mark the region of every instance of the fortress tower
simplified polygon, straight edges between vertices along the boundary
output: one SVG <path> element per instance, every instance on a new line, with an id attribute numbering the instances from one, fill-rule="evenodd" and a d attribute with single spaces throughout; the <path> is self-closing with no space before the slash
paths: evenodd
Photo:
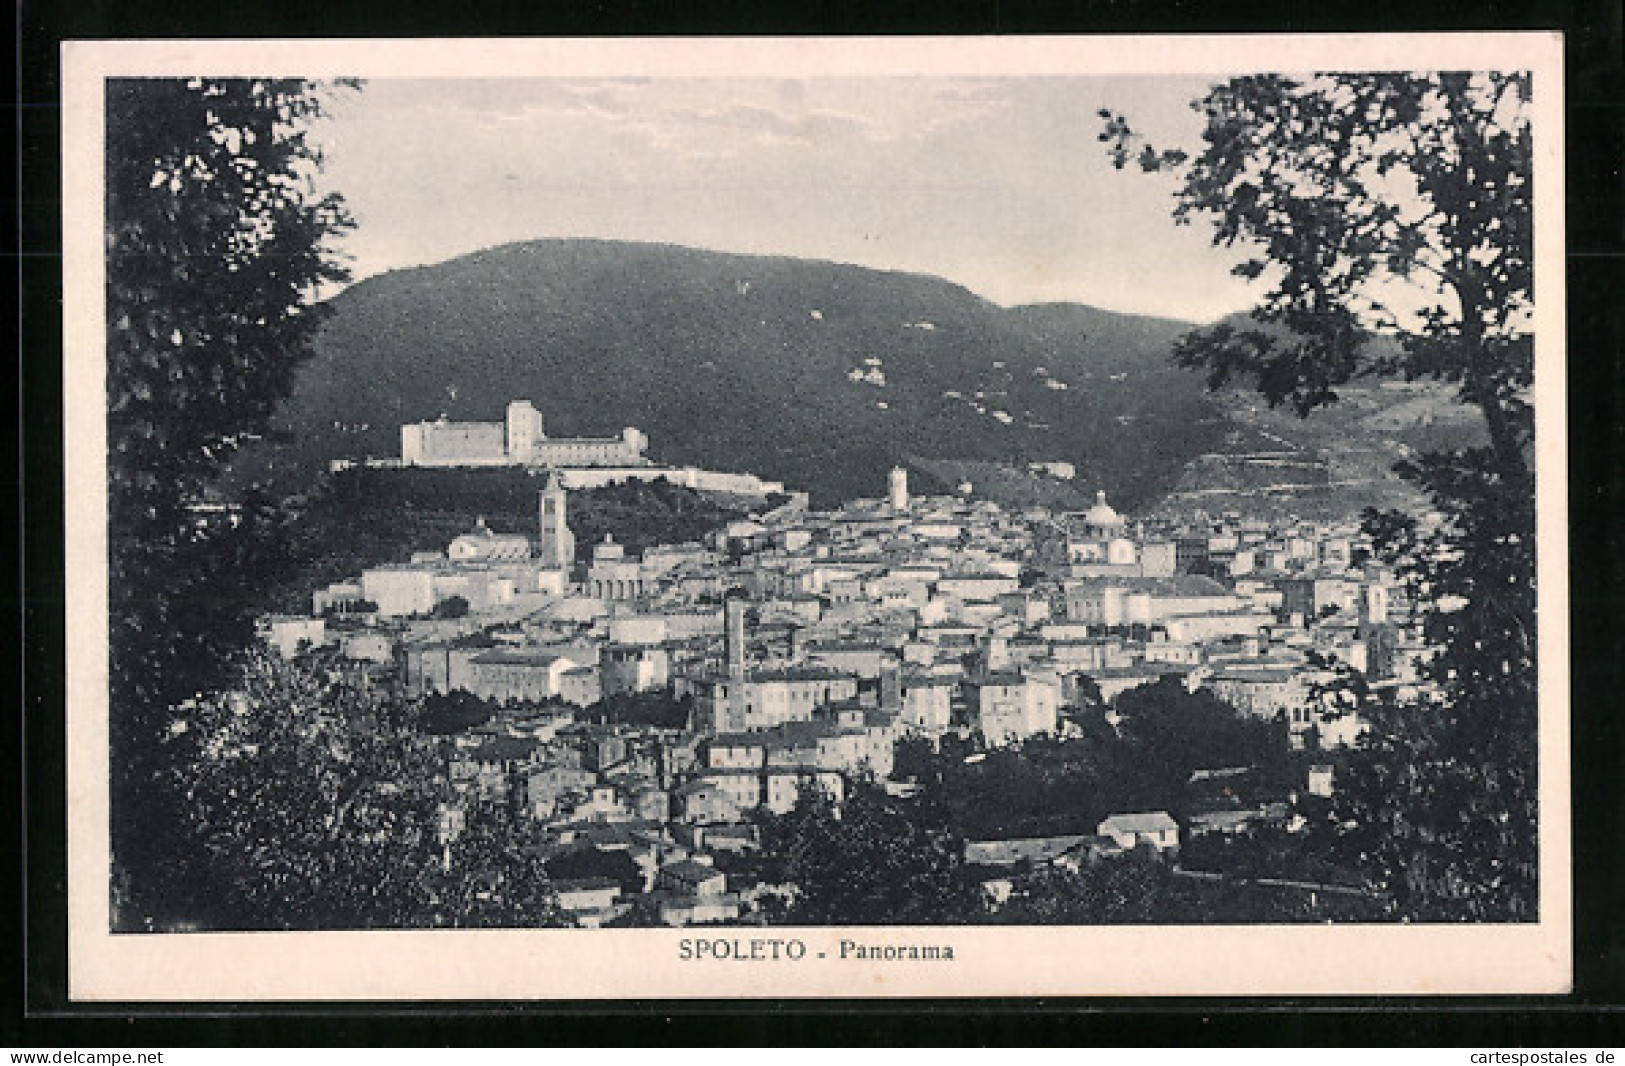
<path id="1" fill-rule="evenodd" d="M 506 456 L 512 462 L 525 462 L 532 456 L 539 441 L 545 440 L 541 415 L 528 400 L 517 400 L 509 403 L 506 414 Z"/>
<path id="2" fill-rule="evenodd" d="M 573 567 L 575 558 L 575 540 L 567 521 L 567 494 L 556 471 L 550 474 L 546 485 L 540 493 L 539 510 L 539 536 L 537 548 L 538 559 L 545 567 L 568 570 Z"/>

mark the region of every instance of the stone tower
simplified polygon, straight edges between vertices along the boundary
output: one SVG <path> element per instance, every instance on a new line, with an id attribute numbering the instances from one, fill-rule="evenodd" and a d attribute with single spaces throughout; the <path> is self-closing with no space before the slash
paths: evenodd
<path id="1" fill-rule="evenodd" d="M 904 467 L 898 466 L 891 469 L 889 476 L 889 504 L 894 511 L 901 512 L 908 510 L 909 502 L 908 473 Z"/>
<path id="2" fill-rule="evenodd" d="M 528 400 L 515 400 L 508 405 L 506 416 L 506 456 L 510 462 L 521 464 L 530 461 L 534 453 L 537 443 L 545 439 L 541 415 Z"/>
<path id="3" fill-rule="evenodd" d="M 725 666 L 728 677 L 735 681 L 742 681 L 746 674 L 746 599 L 736 593 L 730 593 L 724 600 L 725 618 Z"/>
<path id="4" fill-rule="evenodd" d="M 567 521 L 567 493 L 556 471 L 549 473 L 547 484 L 540 493 L 539 518 L 538 560 L 548 568 L 569 570 L 573 567 L 575 558 L 575 540 Z"/>

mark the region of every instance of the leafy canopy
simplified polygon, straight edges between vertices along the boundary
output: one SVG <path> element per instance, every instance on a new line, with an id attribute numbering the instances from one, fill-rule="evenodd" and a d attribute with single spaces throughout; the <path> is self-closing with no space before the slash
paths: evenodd
<path id="1" fill-rule="evenodd" d="M 116 701 L 161 708 L 217 679 L 217 666 L 246 636 L 247 620 L 230 607 L 241 600 L 243 578 L 264 562 L 256 538 L 259 502 L 250 498 L 236 516 L 203 508 L 224 465 L 243 444 L 266 429 L 274 406 L 287 395 L 321 316 L 310 301 L 318 286 L 345 278 L 329 241 L 352 224 L 337 196 L 316 196 L 312 179 L 321 160 L 305 129 L 322 111 L 325 89 L 302 79 L 118 79 L 108 83 L 106 156 L 107 384 L 114 690 Z"/>
<path id="2" fill-rule="evenodd" d="M 1424 638 L 1440 652 L 1422 667 L 1439 700 L 1373 705 L 1370 741 L 1351 761 L 1334 831 L 1407 916 L 1426 919 L 1526 919 L 1535 913 L 1535 562 L 1533 362 L 1533 255 L 1531 78 L 1523 72 L 1443 72 L 1244 77 L 1217 86 L 1194 105 L 1206 118 L 1203 150 L 1195 155 L 1147 146 L 1122 116 L 1103 110 L 1101 138 L 1115 164 L 1178 174 L 1176 222 L 1209 216 L 1215 244 L 1248 250 L 1235 273 L 1269 283 L 1249 326 L 1221 323 L 1187 336 L 1175 351 L 1179 362 L 1208 370 L 1211 387 L 1250 380 L 1272 404 L 1288 403 L 1302 415 L 1338 400 L 1337 386 L 1368 376 L 1443 380 L 1483 414 L 1489 446 L 1424 454 L 1398 468 L 1427 492 L 1435 508 L 1429 517 L 1367 513 L 1366 527 L 1422 609 Z"/>
<path id="3" fill-rule="evenodd" d="M 254 581 L 272 558 L 266 535 L 270 508 L 253 494 L 229 506 L 212 491 L 223 466 L 246 441 L 265 430 L 276 403 L 287 395 L 321 316 L 311 302 L 317 287 L 345 277 L 329 242 L 351 224 L 336 196 L 317 196 L 311 179 L 320 161 L 304 130 L 321 113 L 326 89 L 300 79 L 113 79 L 106 95 L 106 379 L 108 420 L 110 716 L 114 853 L 134 893 L 160 901 L 190 883 L 177 842 L 186 797 L 176 794 L 163 738 L 168 708 L 228 680 L 231 657 L 249 640 Z"/>
<path id="4" fill-rule="evenodd" d="M 1534 369 L 1528 326 L 1532 307 L 1532 136 L 1527 114 L 1531 85 L 1527 73 L 1323 74 L 1300 80 L 1278 75 L 1238 78 L 1217 87 L 1194 105 L 1206 116 L 1205 148 L 1195 156 L 1145 145 L 1122 116 L 1104 110 L 1101 138 L 1119 169 L 1133 160 L 1146 171 L 1177 170 L 1181 181 L 1173 217 L 1184 225 L 1200 214 L 1213 218 L 1215 245 L 1241 246 L 1250 254 L 1233 269 L 1240 277 L 1269 279 L 1270 289 L 1253 313 L 1257 329 L 1222 324 L 1193 335 L 1178 350 L 1183 364 L 1206 368 L 1215 388 L 1236 379 L 1253 380 L 1270 403 L 1288 402 L 1303 414 L 1337 399 L 1336 387 L 1367 375 L 1433 378 L 1458 385 L 1463 399 L 1485 411 L 1498 462 L 1509 476 L 1522 472 L 1534 425 L 1527 395 Z M 1374 327 L 1399 336 L 1399 350 L 1365 343 Z"/>

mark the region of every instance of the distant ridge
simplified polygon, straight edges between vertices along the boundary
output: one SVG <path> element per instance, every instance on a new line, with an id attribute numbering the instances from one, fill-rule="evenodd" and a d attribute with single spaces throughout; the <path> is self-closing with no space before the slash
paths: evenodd
<path id="1" fill-rule="evenodd" d="M 754 473 L 812 493 L 816 504 L 883 493 L 887 469 L 910 459 L 964 461 L 1020 471 L 1035 462 L 1071 462 L 1078 471 L 1074 483 L 1039 479 L 1050 503 L 1069 507 L 1103 488 L 1128 512 L 1148 508 L 1180 484 L 1192 459 L 1223 447 L 1231 419 L 1205 392 L 1199 375 L 1172 366 L 1168 351 L 1190 323 L 1109 312 L 1075 303 L 1002 308 L 942 278 L 794 258 L 717 253 L 669 245 L 589 240 L 540 240 L 503 245 L 434 265 L 398 270 L 359 282 L 330 301 L 333 313 L 278 420 L 272 469 L 313 470 L 335 457 L 396 456 L 401 423 L 434 417 L 495 421 L 512 398 L 534 400 L 551 435 L 610 435 L 631 424 L 648 433 L 656 461 Z"/>

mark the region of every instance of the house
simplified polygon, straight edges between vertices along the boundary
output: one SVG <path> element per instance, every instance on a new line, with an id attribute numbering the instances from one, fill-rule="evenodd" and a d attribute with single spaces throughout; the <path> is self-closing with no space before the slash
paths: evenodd
<path id="1" fill-rule="evenodd" d="M 664 689 L 668 685 L 670 674 L 670 657 L 666 648 L 642 643 L 606 643 L 602 649 L 600 662 L 601 682 L 604 696 Z"/>
<path id="2" fill-rule="evenodd" d="M 561 696 L 564 686 L 564 674 L 580 667 L 581 663 L 555 652 L 532 649 L 497 649 L 479 653 L 468 660 L 467 675 L 462 687 L 480 697 L 501 702 L 513 699 L 539 701 Z"/>
<path id="3" fill-rule="evenodd" d="M 1087 835 L 1061 835 L 1046 837 L 967 841 L 964 852 L 965 862 L 970 865 L 993 866 L 1041 865 L 1054 862 L 1063 856 L 1085 845 L 1091 838 Z"/>
<path id="4" fill-rule="evenodd" d="M 448 546 L 446 556 L 450 561 L 461 563 L 529 561 L 531 553 L 530 541 L 523 534 L 499 534 L 489 528 L 482 517 L 477 520 L 474 531 L 457 536 Z"/>
<path id="5" fill-rule="evenodd" d="M 1271 719 L 1279 715 L 1304 710 L 1310 692 L 1300 670 L 1291 667 L 1236 665 L 1217 670 L 1207 681 L 1205 687 L 1243 713 L 1253 717 Z"/>
<path id="6" fill-rule="evenodd" d="M 773 728 L 748 732 L 719 734 L 706 744 L 707 764 L 714 769 L 743 769 L 761 767 L 793 770 L 855 772 L 867 772 L 881 778 L 889 775 L 892 769 L 894 734 L 882 715 L 844 704 L 839 715 L 807 721 L 786 723 Z"/>
<path id="7" fill-rule="evenodd" d="M 437 603 L 434 570 L 427 566 L 397 565 L 374 566 L 361 574 L 362 598 L 374 604 L 380 617 L 388 618 L 431 613 Z"/>
<path id="8" fill-rule="evenodd" d="M 566 765 L 546 765 L 530 771 L 526 779 L 526 802 L 532 818 L 545 819 L 553 816 L 562 798 L 572 792 L 585 790 L 597 779 L 591 771 Z"/>
<path id="9" fill-rule="evenodd" d="M 326 624 L 324 618 L 292 615 L 272 615 L 260 620 L 258 627 L 261 639 L 277 650 L 283 658 L 290 659 L 308 649 L 320 646 L 326 642 Z"/>
<path id="10" fill-rule="evenodd" d="M 620 884 L 612 878 L 557 879 L 552 884 L 559 907 L 575 916 L 593 912 L 608 912 L 614 908 L 620 897 L 622 889 Z"/>
<path id="11" fill-rule="evenodd" d="M 738 893 L 721 893 L 703 896 L 669 892 L 651 894 L 651 898 L 656 902 L 661 923 L 670 926 L 679 926 L 738 920 L 741 910 L 741 899 Z"/>
<path id="12" fill-rule="evenodd" d="M 1333 766 L 1329 764 L 1316 764 L 1309 767 L 1307 774 L 1307 786 L 1306 791 L 1311 795 L 1322 797 L 1331 797 L 1334 792 L 1335 771 Z"/>
<path id="13" fill-rule="evenodd" d="M 796 767 L 783 769 L 765 774 L 762 803 L 775 814 L 784 814 L 794 809 L 808 788 L 815 788 L 832 803 L 839 804 L 844 797 L 845 781 L 839 772 L 821 770 L 817 771 Z"/>
<path id="14" fill-rule="evenodd" d="M 395 660 L 395 648 L 393 639 L 389 634 L 373 630 L 362 630 L 344 633 L 341 640 L 341 652 L 345 658 L 354 661 L 381 664 L 392 664 Z"/>
<path id="15" fill-rule="evenodd" d="M 997 603 L 1001 597 L 1019 592 L 1019 581 L 1018 577 L 995 573 L 944 575 L 936 584 L 937 595 L 969 602 Z"/>
<path id="16" fill-rule="evenodd" d="M 697 830 L 696 841 L 712 852 L 724 852 L 734 854 L 741 854 L 758 849 L 760 842 L 757 827 L 753 825 L 743 825 L 731 826 L 706 826 Z"/>
<path id="17" fill-rule="evenodd" d="M 452 780 L 470 782 L 483 795 L 490 797 L 507 796 L 511 776 L 524 773 L 537 757 L 539 745 L 534 739 L 505 736 L 494 736 L 479 741 L 474 747 L 458 752 L 450 762 Z"/>
<path id="18" fill-rule="evenodd" d="M 726 875 L 709 864 L 691 859 L 686 859 L 668 864 L 660 869 L 658 883 L 660 887 L 675 893 L 692 896 L 716 896 L 726 892 Z"/>
<path id="19" fill-rule="evenodd" d="M 1242 599 L 1211 578 L 1187 574 L 1166 577 L 1123 577 L 1069 582 L 1065 588 L 1066 615 L 1069 620 L 1104 628 L 1151 625 L 1172 617 L 1234 613 L 1243 606 Z"/>
<path id="20" fill-rule="evenodd" d="M 860 678 L 872 680 L 878 678 L 890 659 L 882 648 L 870 643 L 832 641 L 828 642 L 810 642 L 804 651 L 814 664 Z"/>
<path id="21" fill-rule="evenodd" d="M 685 823 L 697 825 L 736 823 L 741 820 L 741 807 L 733 797 L 733 791 L 714 780 L 698 779 L 681 786 L 672 794 L 676 817 Z"/>
<path id="22" fill-rule="evenodd" d="M 901 682 L 901 704 L 900 722 L 905 730 L 930 734 L 939 734 L 949 729 L 951 717 L 951 699 L 958 685 L 953 678 L 913 672 L 903 675 Z"/>
<path id="23" fill-rule="evenodd" d="M 1098 823 L 1097 834 L 1108 838 L 1125 850 L 1133 850 L 1144 842 L 1161 854 L 1177 852 L 1179 845 L 1179 827 L 1172 817 L 1164 811 L 1112 815 Z"/>
<path id="24" fill-rule="evenodd" d="M 989 745 L 999 746 L 1017 742 L 1038 735 L 1055 733 L 1057 729 L 1060 685 L 1047 679 L 1011 674 L 990 674 L 968 683 L 967 690 L 976 725 Z"/>
<path id="25" fill-rule="evenodd" d="M 857 695 L 858 677 L 818 666 L 779 669 L 756 669 L 736 678 L 724 674 L 692 679 L 691 685 L 695 698 L 694 718 L 697 731 L 714 733 L 767 728 L 784 723 L 811 719 L 815 709 L 828 703 L 852 699 Z"/>
<path id="26" fill-rule="evenodd" d="M 1248 808 L 1221 808 L 1196 812 L 1187 817 L 1187 826 L 1191 837 L 1203 836 L 1211 834 L 1234 835 L 1245 833 L 1264 826 L 1282 824 L 1286 819 L 1286 805 L 1281 803 L 1267 803 Z"/>

